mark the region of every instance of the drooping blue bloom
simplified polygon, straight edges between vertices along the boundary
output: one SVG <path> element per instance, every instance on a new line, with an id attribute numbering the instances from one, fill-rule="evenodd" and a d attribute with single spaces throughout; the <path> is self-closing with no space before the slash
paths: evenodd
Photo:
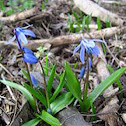
<path id="1" fill-rule="evenodd" d="M 32 50 L 26 47 L 22 47 L 24 53 L 29 53 L 34 54 Z"/>
<path id="2" fill-rule="evenodd" d="M 79 78 L 83 78 L 84 75 L 87 69 L 87 63 L 85 66 L 81 68 L 79 76 Z M 91 63 L 91 58 L 89 56 L 88 60 L 89 66 L 88 64 L 89 68 L 89 72 L 90 71 L 92 62 Z"/>
<path id="3" fill-rule="evenodd" d="M 34 76 L 30 73 L 31 80 L 34 87 L 37 88 L 39 85 L 38 81 L 36 80 Z"/>
<path id="4" fill-rule="evenodd" d="M 31 64 L 33 63 L 37 63 L 38 61 L 37 57 L 35 56 L 32 50 L 26 47 L 22 47 L 24 54 L 23 61 Z"/>
<path id="5" fill-rule="evenodd" d="M 83 64 L 84 64 L 85 52 L 86 50 L 87 54 L 92 54 L 96 56 L 98 56 L 99 52 L 100 52 L 98 46 L 95 45 L 96 40 L 98 42 L 103 42 L 104 44 L 104 41 L 97 39 L 87 39 L 83 38 L 78 46 L 74 49 L 73 54 L 74 55 L 80 48 L 80 59 Z"/>
<path id="6" fill-rule="evenodd" d="M 21 45 L 22 41 L 25 45 L 26 43 L 27 45 L 28 41 L 26 37 L 27 36 L 36 37 L 36 36 L 31 30 L 27 30 L 26 28 L 30 27 L 29 26 L 22 28 L 18 27 L 14 29 L 15 36 L 14 34 L 13 38 L 12 38 L 7 42 L 9 43 L 13 42 L 16 38 L 18 42 L 19 41 Z"/>
<path id="7" fill-rule="evenodd" d="M 83 78 L 84 75 L 86 70 L 86 67 L 82 67 L 80 71 L 79 78 Z"/>

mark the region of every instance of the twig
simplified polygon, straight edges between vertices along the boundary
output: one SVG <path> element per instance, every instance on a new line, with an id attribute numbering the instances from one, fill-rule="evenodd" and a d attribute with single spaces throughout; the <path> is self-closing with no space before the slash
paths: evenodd
<path id="1" fill-rule="evenodd" d="M 83 35 L 86 38 L 95 38 L 99 39 L 100 38 L 104 38 L 106 39 L 111 37 L 116 34 L 120 34 L 121 33 L 126 32 L 126 27 L 112 27 L 110 28 L 106 28 L 101 30 L 95 31 L 89 33 L 79 34 L 75 34 L 65 35 L 53 38 L 48 39 L 32 40 L 26 45 L 24 46 L 28 46 L 26 47 L 33 49 L 31 50 L 36 50 L 36 48 L 38 48 L 40 46 L 44 45 L 49 44 L 54 47 L 63 45 L 67 44 L 71 44 L 78 43 L 82 38 Z M 5 41 L 0 41 L 0 46 L 5 45 Z M 14 43 L 11 44 L 15 47 L 16 47 L 16 44 Z"/>

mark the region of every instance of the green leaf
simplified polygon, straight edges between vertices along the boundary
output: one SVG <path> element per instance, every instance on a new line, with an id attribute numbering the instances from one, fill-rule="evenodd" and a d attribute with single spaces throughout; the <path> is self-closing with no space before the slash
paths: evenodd
<path id="1" fill-rule="evenodd" d="M 78 14 L 77 16 L 76 12 L 73 11 L 73 15 L 77 21 L 80 20 Z"/>
<path id="2" fill-rule="evenodd" d="M 37 118 L 33 119 L 29 121 L 22 125 L 23 126 L 35 126 L 42 120 L 40 118 Z"/>
<path id="3" fill-rule="evenodd" d="M 5 9 L 4 0 L 0 0 L 0 10 L 5 11 Z"/>
<path id="4" fill-rule="evenodd" d="M 101 22 L 99 17 L 97 17 L 97 22 L 98 30 L 101 30 Z"/>
<path id="5" fill-rule="evenodd" d="M 42 2 L 42 6 L 41 7 L 43 11 L 45 8 L 45 4 L 46 3 Z"/>
<path id="6" fill-rule="evenodd" d="M 116 82 L 118 86 L 120 89 L 121 91 L 123 88 L 123 87 L 119 79 L 116 81 Z M 115 71 L 114 70 L 108 63 L 107 67 L 111 74 Z"/>
<path id="7" fill-rule="evenodd" d="M 28 91 L 32 93 L 31 94 L 35 97 L 47 108 L 47 104 L 45 96 L 41 93 L 43 92 L 38 91 L 40 90 L 37 91 L 29 86 L 29 85 L 25 83 L 24 86 L 25 86 L 27 90 L 30 90 Z"/>
<path id="8" fill-rule="evenodd" d="M 49 124 L 53 126 L 61 126 L 61 125 L 58 119 L 54 117 L 50 114 L 44 110 L 43 110 L 41 115 L 36 115 L 39 117 L 44 121 Z"/>
<path id="9" fill-rule="evenodd" d="M 66 78 L 67 80 L 67 86 L 72 94 L 73 94 L 73 96 L 79 100 L 81 102 L 82 102 L 81 97 L 81 89 L 80 84 L 75 76 L 68 63 L 65 63 Z"/>
<path id="10" fill-rule="evenodd" d="M 35 112 L 36 110 L 36 104 L 34 99 L 30 92 L 25 88 L 22 86 L 16 83 L 5 80 L 0 80 L 0 82 L 8 86 L 10 86 L 17 89 L 24 94 L 24 95 L 29 102 L 31 106 L 34 110 Z"/>
<path id="11" fill-rule="evenodd" d="M 49 96 L 51 94 L 51 90 L 53 83 L 54 77 L 55 75 L 56 65 L 54 65 L 50 74 L 47 85 L 47 89 Z"/>
<path id="12" fill-rule="evenodd" d="M 25 77 L 29 80 L 30 80 L 28 73 L 23 69 L 22 68 L 22 72 Z"/>
<path id="13" fill-rule="evenodd" d="M 109 21 L 109 16 L 107 16 L 106 21 L 106 26 L 107 28 L 111 27 L 110 20 Z"/>
<path id="14" fill-rule="evenodd" d="M 51 109 L 53 114 L 55 114 L 64 108 L 71 103 L 72 103 L 72 102 L 74 99 L 71 93 L 69 92 L 65 93 L 64 93 L 60 95 L 57 99 L 50 104 Z"/>
<path id="15" fill-rule="evenodd" d="M 87 100 L 88 102 L 87 101 L 88 106 L 87 110 L 90 106 L 90 103 L 93 103 L 105 90 L 117 80 L 119 79 L 122 74 L 126 71 L 126 68 L 121 68 L 119 69 L 113 73 L 98 85 L 89 95 Z"/>
<path id="16" fill-rule="evenodd" d="M 53 100 L 54 102 L 54 100 L 59 93 L 63 87 L 65 83 L 64 84 L 65 78 L 65 73 L 64 71 L 63 76 L 61 76 L 60 82 L 57 88 L 53 94 L 53 95 L 50 100 L 50 104 Z"/>

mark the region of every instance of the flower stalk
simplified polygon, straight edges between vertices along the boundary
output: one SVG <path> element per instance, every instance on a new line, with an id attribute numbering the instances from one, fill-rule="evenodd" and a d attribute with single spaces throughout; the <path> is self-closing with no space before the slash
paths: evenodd
<path id="1" fill-rule="evenodd" d="M 30 84 L 31 88 L 32 87 L 32 83 L 30 73 L 28 66 L 29 65 L 25 62 L 24 62 L 28 75 L 29 80 Z M 22 49 L 21 45 L 18 39 L 17 35 L 16 34 L 16 39 L 18 43 L 19 48 L 22 55 L 24 58 L 24 53 Z"/>
<path id="2" fill-rule="evenodd" d="M 47 90 L 47 86 L 46 82 L 44 69 L 41 62 L 39 61 L 41 60 L 38 61 L 42 70 L 43 74 L 44 86 L 45 93 L 47 102 L 48 109 L 50 109 L 50 107 L 49 96 Z"/>
<path id="3" fill-rule="evenodd" d="M 86 61 L 87 65 L 87 69 L 86 78 L 84 83 L 83 92 L 83 100 L 86 100 L 87 98 L 88 89 L 89 77 L 89 65 L 88 54 L 86 55 L 87 63 Z"/>

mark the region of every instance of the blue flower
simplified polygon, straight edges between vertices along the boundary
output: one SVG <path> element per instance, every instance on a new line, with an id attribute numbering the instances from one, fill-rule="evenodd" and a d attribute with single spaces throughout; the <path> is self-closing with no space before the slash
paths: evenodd
<path id="1" fill-rule="evenodd" d="M 30 73 L 31 80 L 34 87 L 37 88 L 39 85 L 38 81 L 36 80 L 34 76 Z"/>
<path id="2" fill-rule="evenodd" d="M 88 54 L 92 54 L 96 56 L 98 56 L 99 52 L 100 52 L 98 46 L 95 45 L 95 41 L 100 42 L 104 42 L 104 41 L 97 39 L 87 39 L 83 38 L 78 46 L 74 49 L 73 54 L 74 56 L 76 52 L 80 49 L 80 59 L 83 64 L 84 64 L 85 50 L 87 53 Z"/>
<path id="3" fill-rule="evenodd" d="M 26 47 L 22 47 L 24 53 L 29 53 L 34 54 L 32 50 Z"/>
<path id="4" fill-rule="evenodd" d="M 14 29 L 15 36 L 14 34 L 13 38 L 12 38 L 7 42 L 9 43 L 13 42 L 16 38 L 18 42 L 19 40 L 20 43 L 24 42 L 22 43 L 27 44 L 28 42 L 27 38 L 25 37 L 27 36 L 36 37 L 36 35 L 30 30 L 25 29 L 29 27 L 29 26 L 22 28 L 18 27 Z"/>
<path id="5" fill-rule="evenodd" d="M 81 68 L 79 76 L 79 78 L 83 78 L 84 75 L 87 69 L 87 64 L 86 66 Z M 89 70 L 90 72 L 92 62 L 90 56 L 88 59 L 89 66 Z"/>
<path id="6" fill-rule="evenodd" d="M 37 57 L 36 57 L 32 51 L 31 49 L 30 51 L 30 49 L 26 47 L 22 47 L 24 54 L 23 61 L 31 64 L 33 63 L 37 63 L 38 61 Z"/>

